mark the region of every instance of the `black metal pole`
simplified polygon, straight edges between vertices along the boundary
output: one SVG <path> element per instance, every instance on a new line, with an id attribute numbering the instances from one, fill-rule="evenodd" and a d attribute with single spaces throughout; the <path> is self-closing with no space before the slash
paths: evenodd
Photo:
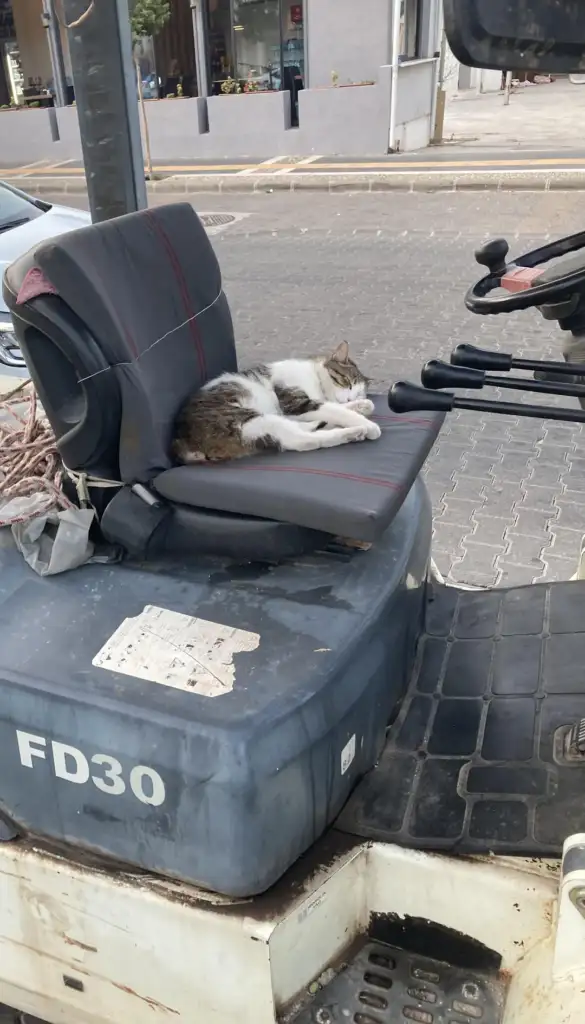
<path id="1" fill-rule="evenodd" d="M 464 409 L 474 411 L 508 415 L 516 417 L 535 418 L 561 421 L 585 423 L 585 411 L 565 408 L 486 400 L 479 399 L 454 397 L 451 408 Z"/>
<path id="2" fill-rule="evenodd" d="M 67 88 L 61 36 L 59 23 L 55 11 L 54 0 L 42 0 L 42 23 L 46 30 L 53 77 L 53 83 L 56 107 L 63 107 L 67 105 Z"/>
<path id="3" fill-rule="evenodd" d="M 68 32 L 76 103 L 78 114 L 90 207 L 93 221 L 98 222 L 147 207 L 147 200 L 139 120 L 135 71 L 133 62 L 128 0 L 67 0 L 63 3 Z"/>
<path id="4" fill-rule="evenodd" d="M 507 377 L 485 374 L 484 386 L 545 394 L 549 394 L 572 397 L 585 397 L 585 385 L 571 384 L 560 382 L 539 381 L 513 376 Z"/>
<path id="5" fill-rule="evenodd" d="M 190 0 L 196 65 L 197 85 L 197 93 L 199 97 L 207 97 L 209 94 L 209 90 L 207 62 L 207 52 L 205 44 L 204 17 L 202 0 Z"/>

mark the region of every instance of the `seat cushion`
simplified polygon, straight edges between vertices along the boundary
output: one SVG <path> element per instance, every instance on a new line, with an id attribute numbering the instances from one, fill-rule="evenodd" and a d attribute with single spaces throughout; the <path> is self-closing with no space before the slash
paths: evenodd
<path id="1" fill-rule="evenodd" d="M 156 491 L 174 503 L 281 521 L 361 541 L 374 541 L 384 532 L 398 511 L 432 447 L 443 421 L 443 414 L 426 413 L 416 416 L 395 415 L 388 409 L 386 396 L 372 396 L 376 407 L 373 417 L 383 430 L 378 441 L 366 441 L 308 453 L 287 453 L 265 454 L 227 463 L 181 466 L 165 471 L 153 481 Z"/>

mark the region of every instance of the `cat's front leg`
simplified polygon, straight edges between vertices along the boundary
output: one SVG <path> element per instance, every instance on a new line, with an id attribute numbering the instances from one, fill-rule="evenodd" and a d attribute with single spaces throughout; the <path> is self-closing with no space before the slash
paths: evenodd
<path id="1" fill-rule="evenodd" d="M 356 412 L 364 416 L 371 416 L 375 409 L 374 403 L 369 399 L 358 399 L 345 404 L 344 407 Z"/>
<path id="2" fill-rule="evenodd" d="M 298 419 L 307 422 L 319 421 L 326 423 L 328 427 L 362 427 L 366 438 L 370 440 L 377 440 L 381 434 L 380 427 L 361 414 L 348 407 L 348 405 L 331 402 L 325 402 L 316 409 L 302 414 Z"/>

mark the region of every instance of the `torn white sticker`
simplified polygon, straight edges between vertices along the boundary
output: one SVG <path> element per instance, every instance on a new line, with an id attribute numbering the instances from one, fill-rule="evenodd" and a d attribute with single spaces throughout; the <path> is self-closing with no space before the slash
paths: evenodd
<path id="1" fill-rule="evenodd" d="M 146 606 L 139 616 L 124 620 L 92 661 L 94 666 L 160 684 L 185 690 L 209 697 L 215 697 L 229 692 L 233 689 L 235 678 L 234 654 L 256 650 L 261 642 L 258 634 L 153 606 Z"/>
<path id="2" fill-rule="evenodd" d="M 354 734 L 350 739 L 341 752 L 341 775 L 345 774 L 351 765 L 355 757 L 356 747 L 356 735 Z"/>

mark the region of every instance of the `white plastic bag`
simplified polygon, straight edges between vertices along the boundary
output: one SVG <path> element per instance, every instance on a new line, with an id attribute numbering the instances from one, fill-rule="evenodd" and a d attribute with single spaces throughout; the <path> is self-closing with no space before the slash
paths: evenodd
<path id="1" fill-rule="evenodd" d="M 54 575 L 77 568 L 91 560 L 94 554 L 94 545 L 88 537 L 94 517 L 94 510 L 88 509 L 70 508 L 62 511 L 55 509 L 22 522 L 13 524 L 11 528 L 15 543 L 28 565 L 40 576 Z M 18 502 L 32 499 L 13 499 Z M 2 511 L 6 513 L 6 506 Z"/>

